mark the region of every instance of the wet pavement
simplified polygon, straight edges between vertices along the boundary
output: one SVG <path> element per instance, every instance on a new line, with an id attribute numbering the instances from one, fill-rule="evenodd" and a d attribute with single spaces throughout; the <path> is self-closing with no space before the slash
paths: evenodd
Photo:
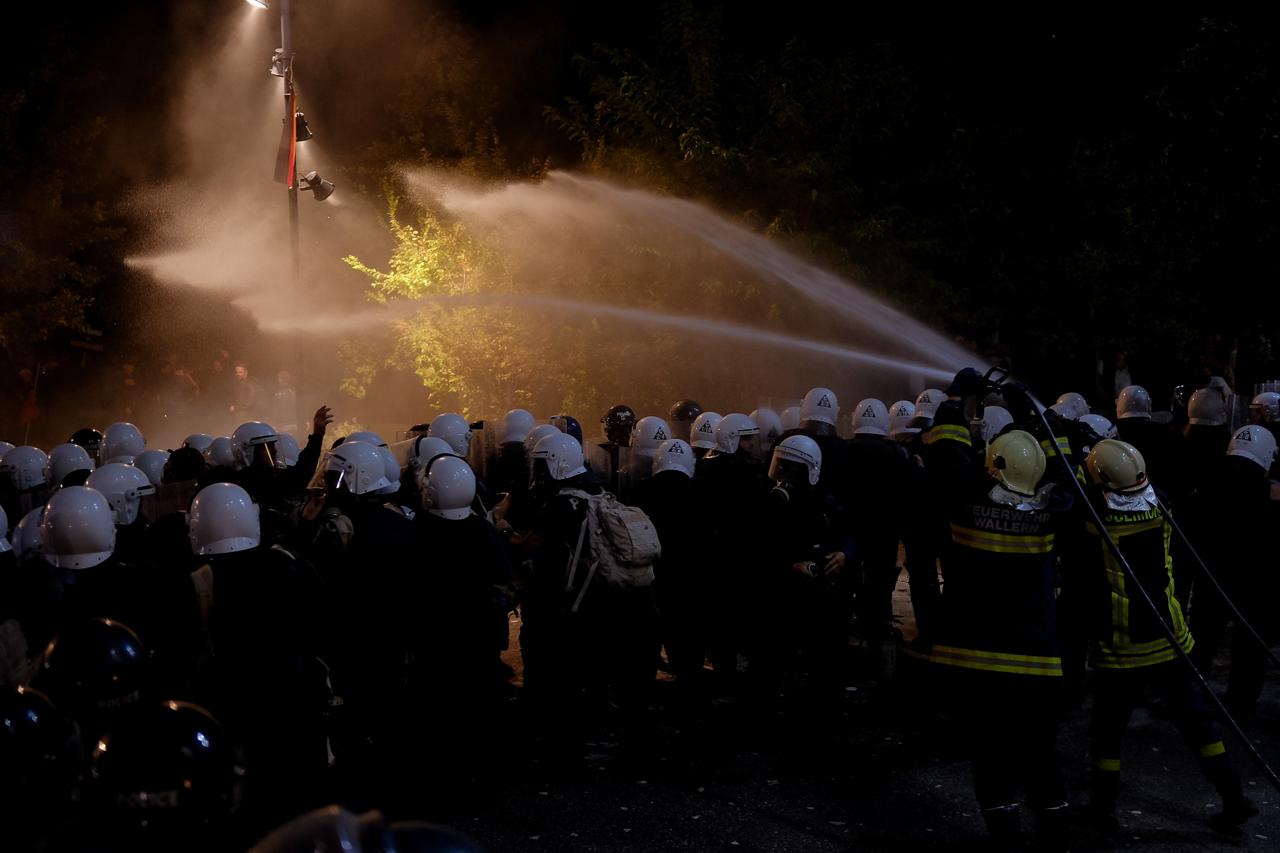
<path id="1" fill-rule="evenodd" d="M 730 702 L 717 704 L 694 732 L 673 723 L 674 685 L 664 675 L 655 688 L 656 735 L 640 756 L 623 751 L 606 718 L 588 743 L 581 764 L 551 767 L 525 757 L 515 745 L 495 791 L 480 800 L 444 807 L 431 815 L 469 833 L 494 850 L 599 851 L 899 851 L 984 849 L 981 819 L 972 789 L 963 741 L 932 694 L 924 665 L 900 655 L 895 677 L 878 681 L 869 675 L 876 656 L 855 647 L 852 658 L 865 668 L 846 688 L 841 719 L 833 734 L 819 734 L 800 706 L 787 701 L 766 720 L 748 718 Z M 1260 813 L 1237 839 L 1216 835 L 1205 822 L 1218 803 L 1172 724 L 1141 709 L 1133 716 L 1125 746 L 1120 836 L 1100 838 L 1081 831 L 1071 836 L 1069 849 L 1083 851 L 1280 850 L 1280 796 L 1228 737 L 1227 742 Z M 1088 702 L 1065 713 L 1059 743 L 1074 812 L 1086 802 Z M 1245 726 L 1270 761 L 1280 764 L 1280 685 L 1272 674 L 1256 719 Z M 903 576 L 895 606 L 908 638 L 913 632 Z M 511 700 L 513 744 L 521 742 L 522 710 L 518 694 Z M 1220 687 L 1226 673 L 1219 665 L 1214 678 Z M 518 654 L 507 659 L 518 668 Z"/>

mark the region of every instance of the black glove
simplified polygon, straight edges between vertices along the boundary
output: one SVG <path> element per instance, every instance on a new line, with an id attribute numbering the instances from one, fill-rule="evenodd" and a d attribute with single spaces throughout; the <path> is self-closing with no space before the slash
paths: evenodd
<path id="1" fill-rule="evenodd" d="M 1000 388 L 1001 395 L 1004 399 L 1008 410 L 1018 424 L 1038 427 L 1040 423 L 1040 417 L 1026 385 L 1019 381 L 1010 381 L 1003 384 Z"/>

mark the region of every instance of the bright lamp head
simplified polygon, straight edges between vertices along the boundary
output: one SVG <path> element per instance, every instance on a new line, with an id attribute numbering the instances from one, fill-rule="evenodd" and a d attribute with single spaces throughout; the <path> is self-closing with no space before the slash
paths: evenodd
<path id="1" fill-rule="evenodd" d="M 259 9 L 269 9 L 270 7 L 268 0 L 245 0 L 252 6 Z"/>
<path id="2" fill-rule="evenodd" d="M 284 77 L 286 73 L 288 65 L 288 61 L 285 56 L 283 48 L 276 48 L 271 57 L 268 71 L 273 75 L 279 77 Z"/>
<path id="3" fill-rule="evenodd" d="M 316 201 L 322 201 L 328 198 L 336 189 L 335 184 L 320 177 L 317 171 L 313 170 L 304 175 L 301 179 L 303 185 L 299 188 L 303 191 L 311 191 Z"/>
<path id="4" fill-rule="evenodd" d="M 297 142 L 304 142 L 310 140 L 314 135 L 310 129 L 303 112 L 295 112 L 295 137 Z"/>

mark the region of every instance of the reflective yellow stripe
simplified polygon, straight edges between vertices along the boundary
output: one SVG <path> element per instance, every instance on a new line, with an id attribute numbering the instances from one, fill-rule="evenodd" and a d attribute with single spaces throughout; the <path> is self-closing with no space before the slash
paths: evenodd
<path id="1" fill-rule="evenodd" d="M 1177 651 L 1165 640 L 1158 640 L 1159 647 L 1148 651 L 1134 652 L 1129 648 L 1099 648 L 1094 651 L 1093 660 L 1095 667 L 1111 669 L 1131 669 L 1144 667 L 1175 660 L 1178 656 Z M 1194 647 L 1194 640 L 1190 633 L 1179 636 L 1179 644 L 1185 653 L 1189 653 Z"/>
<path id="2" fill-rule="evenodd" d="M 1198 750 L 1200 757 L 1205 758 L 1209 758 L 1225 754 L 1225 744 L 1221 741 L 1217 741 L 1203 746 Z"/>
<path id="3" fill-rule="evenodd" d="M 1052 458 L 1057 455 L 1057 450 L 1060 450 L 1063 454 L 1069 456 L 1071 452 L 1070 440 L 1060 435 L 1056 440 L 1056 451 L 1054 443 L 1047 439 L 1040 440 L 1040 446 L 1047 458 Z"/>
<path id="4" fill-rule="evenodd" d="M 934 663 L 964 668 L 1015 674 L 1046 676 L 1062 676 L 1061 657 L 1055 657 L 1019 655 L 989 650 L 976 650 L 945 646 L 934 646 L 929 659 Z"/>
<path id="5" fill-rule="evenodd" d="M 1107 772 L 1119 773 L 1120 769 L 1120 759 L 1098 758 L 1094 762 L 1094 766 L 1098 769 Z"/>
<path id="6" fill-rule="evenodd" d="M 1164 523 L 1162 517 L 1141 522 L 1117 524 L 1107 524 L 1106 529 L 1113 539 L 1160 528 Z M 1091 535 L 1098 536 L 1099 532 L 1095 524 L 1091 521 L 1086 524 L 1086 529 Z"/>
<path id="7" fill-rule="evenodd" d="M 951 527 L 951 537 L 955 544 L 989 552 L 1013 554 L 1046 554 L 1052 551 L 1054 539 L 1053 533 L 1038 536 L 1032 535 L 1006 534 L 964 527 L 953 523 Z"/>
<path id="8" fill-rule="evenodd" d="M 952 440 L 971 447 L 972 441 L 968 428 L 957 425 L 936 425 L 923 438 L 925 444 L 931 444 L 940 440 Z"/>

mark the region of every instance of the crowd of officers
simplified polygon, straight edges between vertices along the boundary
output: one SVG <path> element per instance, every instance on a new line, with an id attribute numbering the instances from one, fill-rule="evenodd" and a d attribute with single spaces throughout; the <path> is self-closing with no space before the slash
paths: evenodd
<path id="1" fill-rule="evenodd" d="M 837 737 L 852 636 L 874 648 L 897 644 L 892 595 L 904 565 L 918 634 L 903 651 L 927 665 L 937 698 L 973 747 L 975 791 L 993 841 L 1014 846 L 1026 804 L 1046 845 L 1066 838 L 1067 804 L 1055 747 L 1059 718 L 1092 674 L 1090 823 L 1115 832 L 1123 734 L 1133 709 L 1156 694 L 1223 800 L 1213 825 L 1232 832 L 1256 812 L 1227 756 L 1212 710 L 1183 657 L 1207 669 L 1241 611 L 1271 641 L 1275 620 L 1258 605 L 1274 599 L 1275 570 L 1247 545 L 1274 516 L 1279 394 L 1259 395 L 1249 424 L 1231 433 L 1223 390 L 1214 384 L 1192 394 L 1181 430 L 1167 424 L 1140 386 L 1121 392 L 1114 424 L 1072 393 L 1045 410 L 1017 383 L 996 384 L 967 368 L 944 390 L 926 389 L 914 401 L 859 400 L 844 439 L 836 393 L 815 387 L 797 408 L 719 415 L 685 399 L 662 418 L 614 406 L 595 440 L 568 414 L 540 422 L 519 408 L 482 428 L 497 435 L 490 452 L 472 444 L 476 424 L 446 412 L 392 446 L 370 431 L 326 441 L 331 411 L 318 409 L 305 444 L 254 420 L 225 437 L 194 434 L 173 452 L 151 449 L 132 424 L 83 429 L 52 450 L 0 445 L 0 807 L 23 816 L 15 840 L 52 849 L 112 849 L 121 838 L 217 849 L 245 842 L 331 798 L 409 811 L 425 797 L 449 797 L 497 765 L 508 746 L 495 731 L 496 713 L 513 696 L 513 670 L 501 659 L 517 614 L 523 697 L 538 760 L 554 765 L 581 762 L 592 720 L 615 718 L 623 757 L 641 761 L 652 751 L 651 689 L 660 664 L 674 676 L 678 727 L 700 735 L 710 706 L 727 703 L 766 729 L 784 692 L 801 704 L 815 746 Z M 1226 702 L 1239 718 L 1252 714 L 1262 688 L 1268 653 L 1236 626 Z M 1202 577 L 1193 546 L 1227 594 Z"/>

